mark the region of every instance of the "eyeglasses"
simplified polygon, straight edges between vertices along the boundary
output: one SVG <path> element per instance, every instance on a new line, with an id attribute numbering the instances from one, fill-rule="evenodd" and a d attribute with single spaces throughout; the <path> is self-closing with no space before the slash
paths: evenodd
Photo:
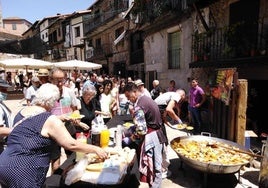
<path id="1" fill-rule="evenodd" d="M 60 83 L 65 84 L 66 82 L 66 80 L 64 79 L 54 79 L 52 80 L 53 84 L 59 85 L 58 84 Z"/>

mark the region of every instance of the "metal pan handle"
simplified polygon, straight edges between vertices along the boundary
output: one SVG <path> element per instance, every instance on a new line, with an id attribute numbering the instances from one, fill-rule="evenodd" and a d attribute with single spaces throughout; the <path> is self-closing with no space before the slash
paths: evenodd
<path id="1" fill-rule="evenodd" d="M 201 132 L 201 133 L 202 136 L 206 136 L 211 137 L 211 133 L 207 132 Z"/>

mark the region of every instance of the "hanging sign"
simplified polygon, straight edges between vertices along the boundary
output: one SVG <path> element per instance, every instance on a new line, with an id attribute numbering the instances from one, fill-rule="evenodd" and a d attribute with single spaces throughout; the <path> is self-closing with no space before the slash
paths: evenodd
<path id="1" fill-rule="evenodd" d="M 229 105 L 230 96 L 233 82 L 233 77 L 236 70 L 237 69 L 231 68 L 229 69 L 220 69 L 217 71 L 216 82 L 216 86 L 212 88 L 212 96 L 223 101 L 226 105 Z"/>

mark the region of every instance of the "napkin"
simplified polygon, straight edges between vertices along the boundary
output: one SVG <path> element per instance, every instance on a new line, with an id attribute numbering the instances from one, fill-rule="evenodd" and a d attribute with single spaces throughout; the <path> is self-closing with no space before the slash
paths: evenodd
<path id="1" fill-rule="evenodd" d="M 120 160 L 108 159 L 106 159 L 103 166 L 104 166 L 102 171 L 98 179 L 98 184 L 118 184 L 120 181 L 122 177 L 126 172 L 127 168 L 127 164 L 125 163 L 121 163 Z"/>

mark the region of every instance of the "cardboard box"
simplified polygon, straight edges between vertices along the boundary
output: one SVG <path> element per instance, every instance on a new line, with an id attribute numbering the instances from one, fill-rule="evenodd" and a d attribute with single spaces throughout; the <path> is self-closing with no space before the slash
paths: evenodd
<path id="1" fill-rule="evenodd" d="M 250 130 L 246 130 L 245 133 L 245 147 L 246 149 L 250 149 L 251 145 L 250 141 L 251 139 L 251 137 L 258 137 L 255 133 L 254 131 Z"/>
<path id="2" fill-rule="evenodd" d="M 251 130 L 246 130 L 245 133 L 245 137 L 258 137 L 256 133 L 255 135 L 255 132 Z"/>

